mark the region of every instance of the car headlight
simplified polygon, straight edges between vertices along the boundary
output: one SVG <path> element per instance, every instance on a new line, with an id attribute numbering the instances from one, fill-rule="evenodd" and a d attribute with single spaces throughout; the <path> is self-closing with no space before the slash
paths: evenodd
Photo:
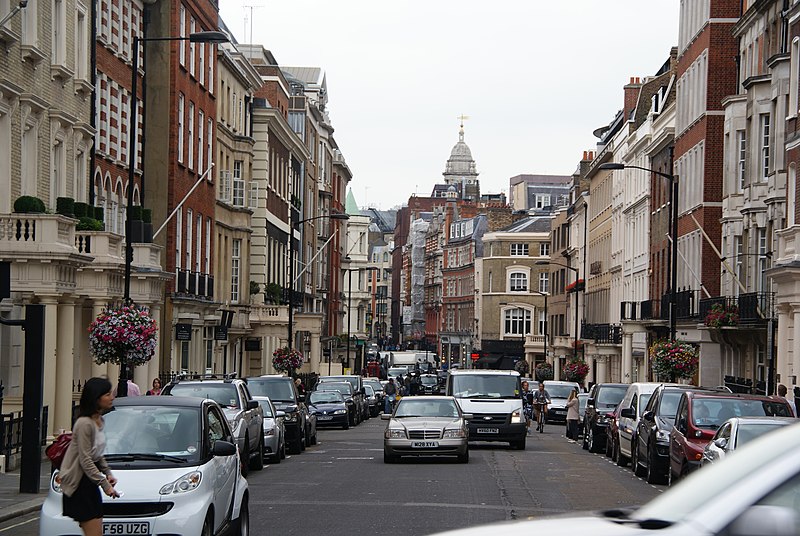
<path id="1" fill-rule="evenodd" d="M 385 439 L 401 439 L 406 438 L 405 430 L 401 429 L 387 429 L 384 434 Z"/>
<path id="2" fill-rule="evenodd" d="M 271 436 L 275 435 L 275 429 L 271 428 L 269 429 L 265 429 L 264 431 L 264 435 L 267 436 Z"/>
<path id="3" fill-rule="evenodd" d="M 669 439 L 669 432 L 668 432 L 664 430 L 657 430 L 656 433 L 656 438 L 658 441 L 667 442 Z"/>
<path id="4" fill-rule="evenodd" d="M 53 475 L 51 479 L 51 487 L 55 493 L 62 493 L 60 471 L 56 470 Z"/>
<path id="5" fill-rule="evenodd" d="M 284 417 L 285 422 L 296 422 L 298 418 L 298 412 L 293 412 L 291 413 L 286 413 Z"/>
<path id="6" fill-rule="evenodd" d="M 347 410 L 345 409 L 339 409 L 332 412 L 336 415 L 342 415 L 347 413 Z"/>
<path id="7" fill-rule="evenodd" d="M 195 489 L 199 486 L 202 479 L 202 473 L 199 471 L 194 471 L 184 475 L 172 482 L 163 486 L 159 491 L 160 495 L 168 495 L 174 493 L 183 493 L 191 491 Z"/>
<path id="8" fill-rule="evenodd" d="M 457 429 L 447 429 L 444 431 L 443 438 L 462 438 L 467 437 L 466 433 L 462 427 Z"/>
<path id="9" fill-rule="evenodd" d="M 511 419 L 511 423 L 522 423 L 523 421 L 522 411 L 521 410 L 517 410 L 512 413 Z"/>
<path id="10" fill-rule="evenodd" d="M 610 420 L 610 418 L 606 416 L 602 415 L 599 415 L 597 419 L 597 423 L 600 424 L 608 424 Z"/>

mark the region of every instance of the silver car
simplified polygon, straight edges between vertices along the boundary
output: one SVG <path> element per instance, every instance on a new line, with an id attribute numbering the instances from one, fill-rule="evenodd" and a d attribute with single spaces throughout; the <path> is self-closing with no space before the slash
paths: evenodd
<path id="1" fill-rule="evenodd" d="M 275 406 L 268 397 L 260 396 L 254 396 L 254 400 L 258 402 L 263 411 L 263 421 L 264 441 L 263 445 L 265 458 L 269 458 L 272 463 L 279 463 L 286 456 L 285 439 L 284 412 L 276 410 Z"/>
<path id="2" fill-rule="evenodd" d="M 393 414 L 382 414 L 381 418 L 389 421 L 384 434 L 384 463 L 394 463 L 402 456 L 455 455 L 460 463 L 468 463 L 469 458 L 467 421 L 473 417 L 469 414 L 463 414 L 454 397 L 436 396 L 402 397 Z"/>
<path id="3" fill-rule="evenodd" d="M 735 417 L 729 419 L 722 424 L 704 450 L 701 462 L 702 465 L 717 462 L 745 444 L 760 436 L 787 425 L 796 423 L 799 421 L 792 417 Z"/>

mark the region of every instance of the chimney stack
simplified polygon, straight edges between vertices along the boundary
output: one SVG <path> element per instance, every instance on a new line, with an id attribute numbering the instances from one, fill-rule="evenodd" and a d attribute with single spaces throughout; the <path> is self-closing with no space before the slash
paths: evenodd
<path id="1" fill-rule="evenodd" d="M 623 111 L 624 115 L 623 119 L 627 121 L 631 116 L 632 113 L 636 106 L 641 88 L 640 77 L 630 77 L 630 83 L 624 86 L 624 106 Z"/>

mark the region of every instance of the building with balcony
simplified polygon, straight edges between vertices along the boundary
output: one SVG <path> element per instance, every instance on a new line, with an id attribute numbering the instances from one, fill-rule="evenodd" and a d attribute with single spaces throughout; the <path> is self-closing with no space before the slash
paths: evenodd
<path id="1" fill-rule="evenodd" d="M 368 215 L 363 215 L 356 202 L 352 190 L 348 190 L 346 202 L 346 211 L 350 218 L 347 222 L 345 241 L 345 253 L 343 269 L 344 274 L 345 314 L 343 323 L 344 333 L 349 335 L 351 346 L 350 356 L 353 362 L 344 366 L 359 372 L 364 365 L 364 354 L 365 342 L 370 338 L 371 324 L 374 297 L 373 290 L 373 274 L 368 271 L 372 266 L 370 256 L 368 234 L 370 219 Z"/>

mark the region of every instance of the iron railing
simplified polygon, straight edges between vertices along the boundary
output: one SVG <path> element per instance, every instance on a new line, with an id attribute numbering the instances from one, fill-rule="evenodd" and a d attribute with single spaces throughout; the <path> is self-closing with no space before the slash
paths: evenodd
<path id="1" fill-rule="evenodd" d="M 20 453 L 22 445 L 22 411 L 0 414 L 0 439 L 2 451 L 8 461 L 12 454 Z M 49 410 L 48 406 L 44 406 L 42 411 L 40 444 L 44 446 L 47 442 L 48 431 L 47 427 Z"/>
<path id="2" fill-rule="evenodd" d="M 581 339 L 585 340 L 592 339 L 597 343 L 606 344 L 621 344 L 622 340 L 622 329 L 621 325 L 615 324 L 590 324 L 585 322 L 582 324 Z"/>
<path id="3" fill-rule="evenodd" d="M 762 292 L 744 293 L 737 296 L 721 296 L 699 300 L 699 317 L 704 320 L 712 311 L 715 306 L 719 306 L 723 311 L 735 311 L 738 315 L 738 320 L 737 324 L 756 324 L 765 322 L 769 319 L 774 317 L 774 293 Z"/>

